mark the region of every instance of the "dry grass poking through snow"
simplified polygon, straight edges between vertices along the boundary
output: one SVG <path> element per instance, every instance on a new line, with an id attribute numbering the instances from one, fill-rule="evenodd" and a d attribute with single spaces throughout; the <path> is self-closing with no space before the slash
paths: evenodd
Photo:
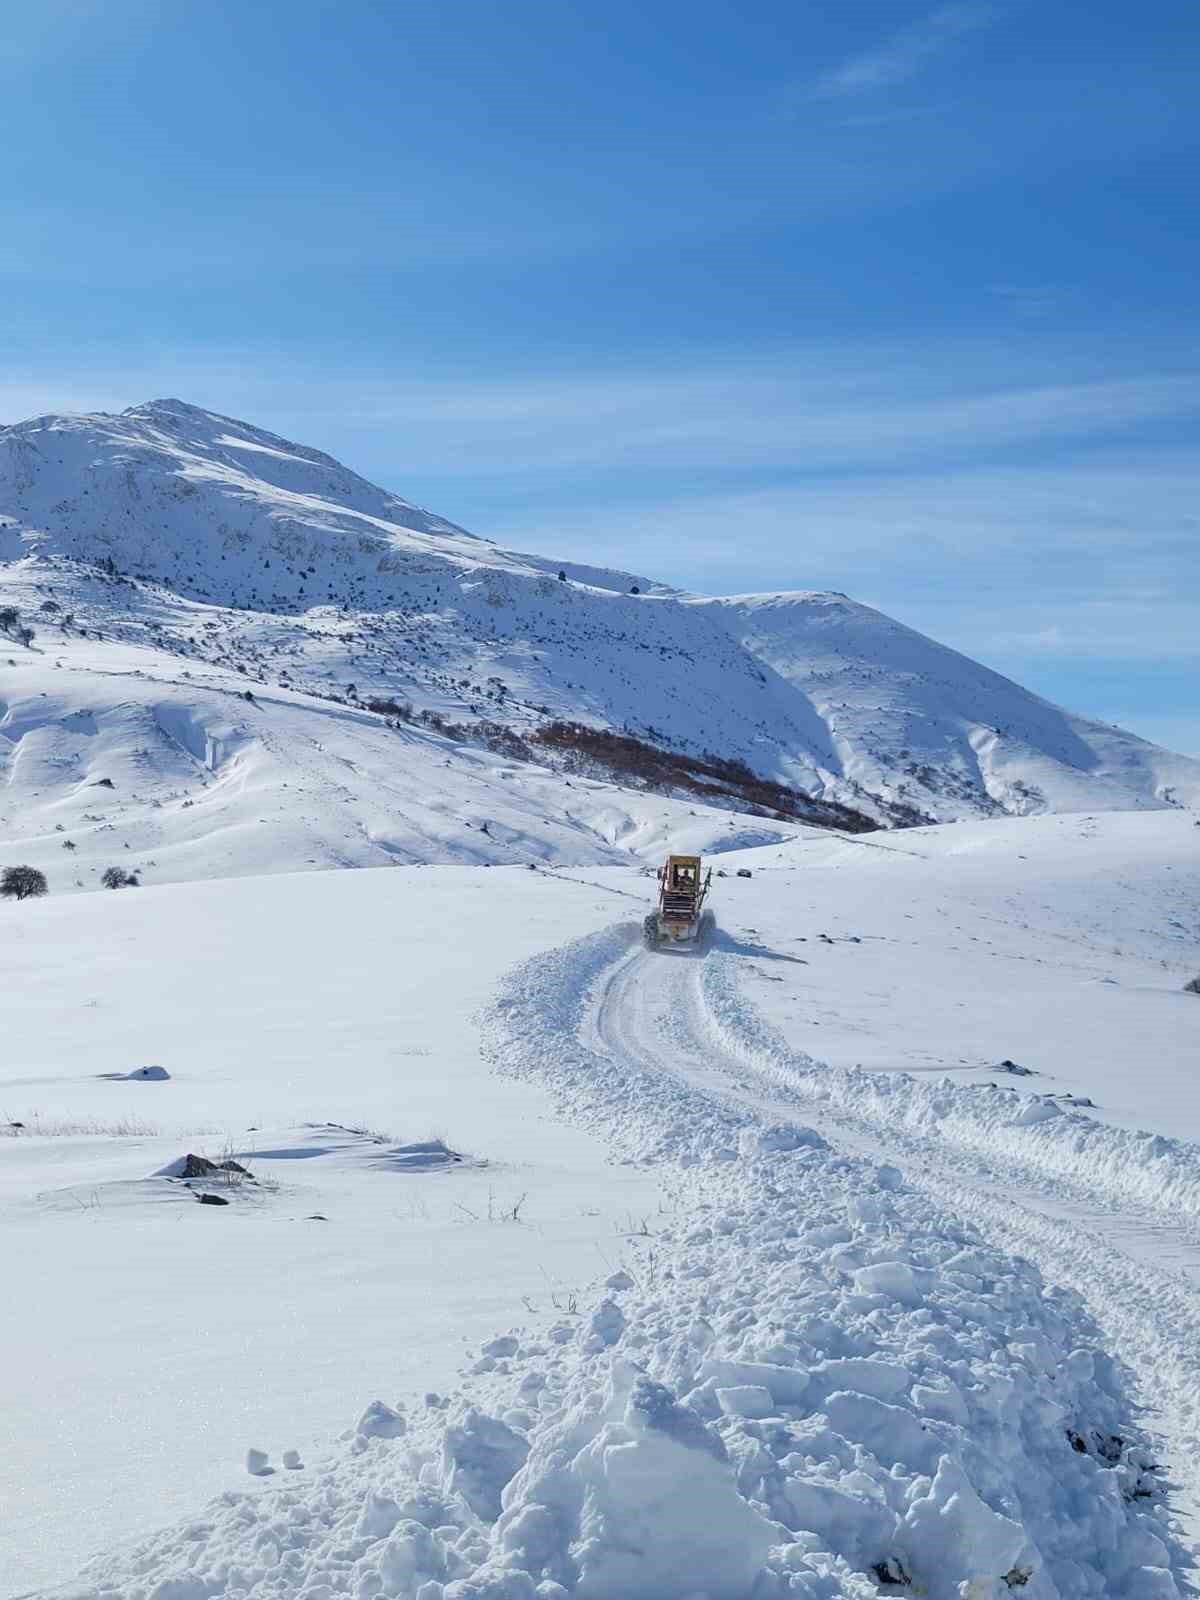
<path id="1" fill-rule="evenodd" d="M 108 1120 L 92 1117 L 60 1117 L 44 1118 L 35 1113 L 19 1118 L 12 1118 L 6 1115 L 0 1123 L 0 1134 L 12 1137 L 65 1137 L 88 1136 L 123 1138 L 159 1136 L 161 1129 L 137 1116 Z"/>

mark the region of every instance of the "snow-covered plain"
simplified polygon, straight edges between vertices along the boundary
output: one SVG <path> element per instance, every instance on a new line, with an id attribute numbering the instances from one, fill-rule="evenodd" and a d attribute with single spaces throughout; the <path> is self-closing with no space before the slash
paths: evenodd
<path id="1" fill-rule="evenodd" d="M 149 1530 L 243 1480 L 246 1449 L 322 1451 L 365 1402 L 452 1384 L 465 1346 L 556 1298 L 579 1292 L 659 1203 L 654 1178 L 608 1165 L 599 1141 L 551 1117 L 541 1092 L 499 1082 L 482 1062 L 472 1018 L 511 961 L 612 916 L 618 894 L 521 870 L 441 869 L 276 876 L 5 906 L 6 1019 L 0 1119 L 26 1126 L 0 1142 L 0 1237 L 8 1307 L 2 1320 L 6 1447 L 0 1455 L 0 1595 L 62 1577 L 111 1539 Z M 185 1153 L 240 1161 L 259 1183 L 183 1183 L 151 1176 Z M 409 1169 L 391 1149 L 434 1137 L 470 1158 L 459 1166 Z M 112 1078 L 146 1064 L 164 1067 L 166 1080 Z M 206 1190 L 230 1198 L 225 1210 L 196 1203 Z"/>
<path id="2" fill-rule="evenodd" d="M 634 938 L 650 886 L 636 869 L 406 869 L 195 884 L 13 907 L 15 952 L 3 1110 L 33 1125 L 3 1150 L 5 1257 L 16 1262 L 6 1366 L 34 1377 L 6 1466 L 21 1517 L 10 1590 L 64 1577 L 88 1551 L 189 1512 L 138 1551 L 109 1554 L 67 1593 L 131 1600 L 334 1594 L 521 1596 L 626 1595 L 872 1594 L 901 1572 L 932 1594 L 1167 1595 L 1188 1564 L 1165 1519 L 1167 1485 L 1194 1519 L 1200 1380 L 1200 1156 L 1186 1062 L 1200 1057 L 1200 1003 L 1182 993 L 1200 873 L 1195 817 L 1167 814 L 1029 819 L 840 840 L 821 835 L 719 858 L 755 874 L 715 880 L 720 932 L 699 956 L 645 953 Z M 219 1211 L 153 1171 L 190 1149 L 239 1155 L 266 1184 L 237 1186 Z M 389 1168 L 388 1148 L 437 1134 L 472 1160 L 440 1169 Z M 152 1119 L 160 1134 L 72 1134 L 74 1124 Z M 375 1398 L 404 1409 L 401 1424 L 355 1421 Z M 1065 1091 L 1099 1105 L 1028 1118 Z M 246 1449 L 269 1451 L 274 1477 L 245 1477 Z M 153 1062 L 172 1074 L 161 1081 L 101 1077 Z M 384 1129 L 385 1146 L 347 1135 L 345 1128 Z M 998 1072 L 1007 1057 L 1038 1076 Z"/>

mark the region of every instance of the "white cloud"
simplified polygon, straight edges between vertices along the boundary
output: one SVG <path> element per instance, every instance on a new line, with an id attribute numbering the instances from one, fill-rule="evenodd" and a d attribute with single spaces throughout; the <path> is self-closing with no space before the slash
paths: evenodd
<path id="1" fill-rule="evenodd" d="M 448 470 L 457 462 L 470 474 L 605 467 L 616 470 L 763 469 L 816 472 L 904 465 L 1031 443 L 1046 444 L 1113 435 L 1133 426 L 1200 414 L 1200 373 L 1145 373 L 1107 380 L 1029 382 L 961 380 L 970 363 L 954 363 L 954 380 L 938 382 L 938 357 L 909 359 L 901 353 L 892 367 L 854 369 L 843 357 L 799 352 L 788 362 L 754 368 L 712 368 L 494 382 L 430 381 L 357 384 L 338 414 L 367 436 L 385 429 L 429 469 Z"/>
<path id="2" fill-rule="evenodd" d="M 979 0 L 964 0 L 960 3 L 942 6 L 922 19 L 898 31 L 874 48 L 850 58 L 818 82 L 817 92 L 820 97 L 843 97 L 873 92 L 911 79 L 957 40 L 990 24 L 997 15 L 996 8 Z"/>
<path id="3" fill-rule="evenodd" d="M 1000 344 L 988 347 L 802 347 L 765 361 L 494 378 L 317 371 L 269 355 L 164 353 L 155 361 L 89 372 L 84 354 L 69 376 L 8 374 L 0 383 L 0 418 L 12 420 L 48 410 L 117 409 L 162 394 L 174 394 L 344 454 L 361 470 L 384 472 L 402 492 L 406 474 L 496 481 L 584 471 L 676 479 L 689 472 L 812 475 L 947 465 L 1036 443 L 1040 448 L 1111 439 L 1141 425 L 1189 419 L 1200 415 L 1200 369 L 1056 377 L 1052 350 L 1036 369 L 1015 369 Z"/>

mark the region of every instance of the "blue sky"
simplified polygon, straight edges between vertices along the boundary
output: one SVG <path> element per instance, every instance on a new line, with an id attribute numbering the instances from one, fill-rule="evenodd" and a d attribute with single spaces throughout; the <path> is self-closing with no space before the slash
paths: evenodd
<path id="1" fill-rule="evenodd" d="M 246 5 L 217 0 L 46 0 L 6 15 L 0 46 L 0 420 L 51 410 L 110 409 L 171 393 L 331 450 L 361 471 L 483 534 L 548 553 L 635 568 L 705 592 L 814 587 L 846 590 L 1074 707 L 1200 755 L 1200 330 L 1197 319 L 1200 16 L 1191 0 L 909 4 L 518 0 L 446 4 L 313 0 Z"/>

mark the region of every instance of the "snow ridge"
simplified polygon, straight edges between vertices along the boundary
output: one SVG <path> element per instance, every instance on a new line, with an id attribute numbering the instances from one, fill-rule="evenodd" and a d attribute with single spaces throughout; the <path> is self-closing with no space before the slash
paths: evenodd
<path id="1" fill-rule="evenodd" d="M 721 1432 L 742 1488 L 805 1545 L 879 1577 L 894 1559 L 930 1595 L 1006 1593 L 1012 1583 L 1028 1582 L 1030 1595 L 1092 1592 L 1083 1543 L 1062 1551 L 1060 1410 L 1073 1378 L 1086 1373 L 1120 1406 L 1121 1378 L 1106 1358 L 1063 1351 L 1055 1368 L 1040 1320 L 1051 1302 L 1064 1317 L 1054 1336 L 1071 1344 L 1095 1332 L 1075 1295 L 1046 1294 L 1035 1269 L 988 1252 L 973 1229 L 930 1210 L 893 1169 L 836 1156 L 811 1129 L 775 1123 L 609 1048 L 590 1032 L 589 1015 L 608 974 L 642 958 L 630 949 L 633 930 L 616 928 L 569 945 L 514 972 L 485 1025 L 485 1039 L 502 1070 L 538 1076 L 571 1116 L 606 1128 L 626 1159 L 670 1164 L 672 1189 L 693 1221 L 682 1242 L 693 1249 L 723 1240 L 734 1246 L 718 1272 L 695 1260 L 669 1263 L 697 1296 L 700 1322 L 669 1354 L 651 1345 L 649 1371 Z M 931 1472 L 981 1513 L 980 1527 L 945 1545 L 922 1516 L 918 1535 L 905 1532 L 918 1479 Z M 985 1417 L 974 1412 L 987 1386 L 971 1381 L 967 1346 L 995 1378 L 996 1362 L 1005 1364 L 1014 1409 Z M 942 1347 L 943 1367 L 922 1345 L 929 1312 L 943 1329 L 949 1309 L 935 1297 L 969 1288 L 948 1319 L 961 1318 L 963 1347 Z M 1162 1568 L 1099 1580 L 1104 1592 L 1152 1593 L 1173 1581 Z M 1023 1413 L 1024 1391 L 1054 1369 L 1054 1401 L 1035 1426 Z M 996 1514 L 1024 1530 L 1005 1542 Z M 839 1472 L 836 1453 L 814 1468 L 834 1441 L 846 1452 Z M 908 1500 L 893 1493 L 908 1468 Z M 1038 1327 L 1036 1358 L 1023 1340 Z M 1087 1495 L 1072 1500 L 1079 1517 Z"/>
<path id="2" fill-rule="evenodd" d="M 700 978 L 709 1029 L 722 1046 L 802 1097 L 833 1106 L 865 1122 L 902 1129 L 996 1160 L 1033 1176 L 1035 1186 L 1112 1205 L 1141 1207 L 1173 1217 L 1200 1218 L 1200 1148 L 1191 1142 L 1103 1123 L 1082 1112 L 1008 1086 L 921 1081 L 906 1073 L 879 1073 L 830 1066 L 794 1049 L 747 1001 L 738 984 L 735 959 L 718 949 L 703 966 Z"/>

